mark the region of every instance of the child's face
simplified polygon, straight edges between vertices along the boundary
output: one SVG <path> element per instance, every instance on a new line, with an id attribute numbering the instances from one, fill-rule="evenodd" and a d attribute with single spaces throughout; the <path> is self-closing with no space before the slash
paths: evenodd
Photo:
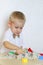
<path id="1" fill-rule="evenodd" d="M 24 25 L 24 21 L 23 23 L 24 20 L 15 19 L 14 23 L 13 24 L 12 22 L 10 27 L 14 35 L 15 34 L 17 36 L 21 33 Z"/>

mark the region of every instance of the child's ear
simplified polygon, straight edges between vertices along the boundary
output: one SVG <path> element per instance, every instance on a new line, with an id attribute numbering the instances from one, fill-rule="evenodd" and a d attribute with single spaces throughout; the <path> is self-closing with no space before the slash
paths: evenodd
<path id="1" fill-rule="evenodd" d="M 11 21 L 8 22 L 8 27 L 11 27 Z"/>

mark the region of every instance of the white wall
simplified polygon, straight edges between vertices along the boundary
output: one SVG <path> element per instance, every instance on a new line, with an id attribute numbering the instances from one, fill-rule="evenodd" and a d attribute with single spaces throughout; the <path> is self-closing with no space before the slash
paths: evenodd
<path id="1" fill-rule="evenodd" d="M 5 21 L 9 18 L 8 17 L 12 11 L 17 10 L 21 11 L 25 13 L 27 21 L 26 19 L 26 21 L 25 28 L 24 26 L 23 32 L 24 36 L 23 34 L 24 40 L 24 41 L 27 45 L 27 47 L 31 47 L 35 52 L 43 52 L 43 0 L 0 0 L 0 41 L 2 39 L 3 35 L 4 32 L 6 27 L 6 22 L 8 21 Z"/>

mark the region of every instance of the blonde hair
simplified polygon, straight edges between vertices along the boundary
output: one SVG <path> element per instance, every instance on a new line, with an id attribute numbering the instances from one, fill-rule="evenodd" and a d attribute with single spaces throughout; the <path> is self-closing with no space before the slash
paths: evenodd
<path id="1" fill-rule="evenodd" d="M 15 18 L 19 19 L 24 20 L 25 23 L 26 18 L 25 20 L 25 16 L 24 13 L 23 13 L 19 11 L 16 11 L 12 12 L 12 13 L 9 18 L 10 22 L 11 20 L 13 23 Z"/>

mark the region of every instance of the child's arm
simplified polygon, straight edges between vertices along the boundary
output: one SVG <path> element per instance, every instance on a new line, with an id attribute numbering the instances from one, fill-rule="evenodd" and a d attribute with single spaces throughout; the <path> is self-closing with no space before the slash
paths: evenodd
<path id="1" fill-rule="evenodd" d="M 15 50 L 19 49 L 19 47 L 10 43 L 11 42 L 6 41 L 3 43 L 5 47 L 11 50 Z"/>
<path id="2" fill-rule="evenodd" d="M 7 41 L 6 41 L 3 43 L 5 47 L 11 50 L 16 50 L 17 53 L 20 54 L 24 53 L 22 48 L 19 47 L 10 43 Z"/>

